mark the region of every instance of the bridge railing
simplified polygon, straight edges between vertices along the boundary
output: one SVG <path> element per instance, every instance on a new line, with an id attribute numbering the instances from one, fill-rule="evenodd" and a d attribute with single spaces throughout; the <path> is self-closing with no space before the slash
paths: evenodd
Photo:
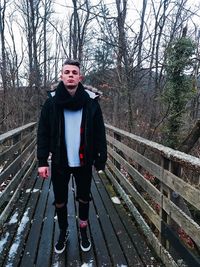
<path id="1" fill-rule="evenodd" d="M 107 132 L 108 152 L 108 159 L 106 173 L 120 194 L 151 245 L 167 266 L 180 266 L 181 261 L 188 266 L 200 266 L 200 257 L 199 253 L 200 243 L 200 182 L 199 178 L 200 170 L 200 159 L 184 153 L 169 148 L 162 145 L 145 139 L 109 125 L 106 125 Z M 196 219 L 193 215 L 197 214 Z"/>
<path id="2" fill-rule="evenodd" d="M 35 150 L 36 139 L 35 134 L 36 123 L 30 123 L 10 131 L 4 134 L 0 135 L 0 208 L 1 212 L 0 219 L 0 228 L 7 219 L 10 213 L 13 208 L 14 203 L 16 202 L 21 190 L 23 184 L 28 177 L 36 163 Z"/>

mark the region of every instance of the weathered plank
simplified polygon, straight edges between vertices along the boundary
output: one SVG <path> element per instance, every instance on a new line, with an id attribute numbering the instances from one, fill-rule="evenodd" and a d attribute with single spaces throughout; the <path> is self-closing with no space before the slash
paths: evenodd
<path id="1" fill-rule="evenodd" d="M 21 266 L 24 267 L 29 266 L 33 266 L 35 262 L 40 234 L 43 221 L 46 204 L 49 191 L 50 179 L 46 179 L 43 183 L 43 186 L 40 193 L 41 195 L 37 204 L 32 221 L 31 227 L 26 244 L 26 245 L 21 262 Z M 39 179 L 43 180 L 44 179 L 38 178 Z"/>
<path id="2" fill-rule="evenodd" d="M 0 216 L 0 226 L 1 228 L 3 224 L 7 219 L 8 218 L 14 204 L 17 200 L 20 194 L 21 189 L 23 185 L 23 184 L 32 171 L 35 165 L 36 161 L 34 160 L 29 168 L 26 172 L 23 178 L 17 187 L 13 194 L 9 200 L 8 204 L 6 206 L 3 210 Z M 5 194 L 9 193 L 6 190 Z M 1 194 L 4 195 L 4 192 Z"/>
<path id="3" fill-rule="evenodd" d="M 114 266 L 127 265 L 127 261 L 126 260 L 122 249 L 118 242 L 117 238 L 108 214 L 105 208 L 105 205 L 99 195 L 96 185 L 92 182 L 92 191 L 94 198 L 94 205 L 98 212 L 100 224 L 102 228 L 104 235 L 107 247 L 108 250 L 111 257 L 112 265 Z"/>
<path id="4" fill-rule="evenodd" d="M 105 207 L 113 226 L 116 235 L 119 241 L 120 245 L 121 246 L 127 261 L 128 266 L 144 266 L 144 265 L 141 260 L 136 251 L 134 245 L 125 229 L 125 228 L 115 208 L 115 207 L 111 201 L 110 197 L 105 189 L 105 188 L 101 181 L 100 183 L 96 183 L 96 186 L 101 195 L 101 197 L 104 201 L 106 203 Z M 97 175 L 94 171 L 94 175 L 95 179 L 97 179 Z"/>
<path id="5" fill-rule="evenodd" d="M 55 210 L 52 204 L 53 194 L 53 192 L 52 185 L 49 189 L 49 191 L 47 203 L 45 210 L 45 214 L 44 215 L 42 228 L 40 236 L 41 236 L 38 246 L 38 251 L 36 261 L 36 266 L 40 267 L 40 266 L 44 267 L 48 267 L 51 265 L 52 249 L 54 245 L 53 241 L 54 225 L 54 220 Z"/>
<path id="6" fill-rule="evenodd" d="M 163 200 L 163 208 L 167 213 L 179 226 L 183 228 L 186 233 L 194 240 L 199 247 L 200 247 L 200 225 L 195 222 L 180 209 L 171 201 L 168 198 L 164 197 Z"/>
<path id="7" fill-rule="evenodd" d="M 0 162 L 3 163 L 4 161 L 8 161 L 9 162 L 7 163 L 8 165 L 11 159 L 9 158 L 12 157 L 15 152 L 24 147 L 29 143 L 30 143 L 30 142 L 34 137 L 32 133 L 29 133 L 18 142 L 10 147 L 6 150 L 1 153 L 0 156 Z"/>
<path id="8" fill-rule="evenodd" d="M 121 164 L 122 164 L 123 168 L 130 174 L 133 179 L 133 181 L 137 182 L 155 201 L 157 203 L 160 205 L 161 203 L 162 196 L 160 192 L 153 184 L 143 177 L 143 175 L 141 174 L 132 166 L 124 159 L 114 151 L 109 149 L 108 150 L 110 154 L 115 160 Z M 109 162 L 110 164 L 110 161 Z"/>
<path id="9" fill-rule="evenodd" d="M 102 231 L 101 226 L 99 219 L 98 210 L 95 209 L 93 201 L 91 201 L 90 206 L 90 229 L 93 242 L 93 246 L 95 247 L 95 251 L 97 260 L 97 265 L 100 266 L 112 266 L 109 254 L 105 240 L 104 235 Z M 98 180 L 95 179 L 95 183 L 98 183 Z M 96 196 L 93 196 L 93 200 L 95 197 Z"/>
<path id="10" fill-rule="evenodd" d="M 13 178 L 6 187 L 2 193 L 1 191 L 0 198 L 0 207 L 7 201 L 9 200 L 11 196 L 11 192 L 15 190 L 15 195 L 16 193 L 16 192 L 20 190 L 20 186 L 23 181 L 25 181 L 25 180 L 32 170 L 34 166 L 33 162 L 35 158 L 35 151 L 33 151 L 29 156 L 23 165 L 21 169 L 17 172 Z M 30 164 L 31 164 L 31 167 L 29 169 L 29 173 L 28 171 L 22 179 L 22 177 L 27 168 Z M 22 181 L 19 180 L 23 179 L 22 180 Z M 17 187 L 18 189 L 15 188 Z M 1 218 L 0 220 L 1 222 Z M 32 165 L 31 163 L 32 162 Z"/>
<path id="11" fill-rule="evenodd" d="M 160 144 L 146 139 L 141 137 L 125 131 L 117 128 L 113 126 L 106 124 L 106 128 L 119 134 L 123 137 L 129 138 L 131 140 L 137 142 L 138 145 L 141 145 L 154 151 L 168 159 L 177 162 L 186 167 L 194 170 L 200 172 L 200 159 L 196 157 L 187 154 L 173 149 Z"/>
<path id="12" fill-rule="evenodd" d="M 108 137 L 108 139 L 113 145 L 117 146 L 117 149 L 121 151 L 127 156 L 131 159 L 132 159 L 136 162 L 151 174 L 157 178 L 163 183 L 174 191 L 178 193 L 186 200 L 191 204 L 198 209 L 200 209 L 200 190 L 182 180 L 182 179 L 166 170 L 165 169 L 163 174 L 163 168 L 150 160 L 141 155 L 137 152 L 127 146 L 123 144 L 111 137 Z M 108 151 L 112 153 L 113 155 L 111 148 L 108 147 Z"/>
<path id="13" fill-rule="evenodd" d="M 178 193 L 182 197 L 199 210 L 200 210 L 200 190 L 182 180 L 182 179 L 166 170 L 164 170 L 163 178 L 163 182 L 170 188 L 174 191 Z"/>
<path id="14" fill-rule="evenodd" d="M 88 238 L 90 239 L 91 243 L 91 246 L 92 244 L 90 251 L 89 251 L 86 253 L 81 251 L 81 255 L 82 263 L 87 265 L 92 264 L 92 266 L 96 267 L 97 266 L 95 254 L 94 248 L 95 249 L 94 245 L 92 241 L 93 241 L 91 237 L 90 228 L 90 224 L 87 230 Z M 79 202 L 75 201 L 75 206 L 77 217 L 77 225 L 79 240 L 79 244 L 80 242 L 80 237 L 79 228 L 78 211 L 78 203 Z M 76 192 L 76 188 L 75 183 L 74 181 L 74 193 Z"/>
<path id="15" fill-rule="evenodd" d="M 131 216 L 127 216 L 127 209 L 126 211 L 122 205 L 115 205 L 115 209 L 117 210 L 117 213 L 121 220 L 126 230 L 125 230 L 129 235 L 139 256 L 144 264 L 146 266 L 150 265 L 154 266 L 161 265 L 154 261 L 156 261 L 156 259 L 157 255 L 151 251 L 147 244 L 146 240 L 144 238 L 143 234 L 140 234 L 133 220 L 130 211 L 129 214 Z M 116 195 L 115 190 L 113 194 L 113 188 L 110 183 L 108 179 L 105 179 L 105 177 L 101 177 L 101 179 L 110 196 L 114 196 Z M 123 199 L 121 199 L 121 202 L 123 202 Z"/>
<path id="16" fill-rule="evenodd" d="M 19 223 L 16 233 L 12 242 L 12 245 L 9 251 L 9 253 L 7 257 L 5 265 L 12 266 L 18 266 L 19 263 L 20 265 L 21 257 L 19 256 L 23 255 L 25 241 L 28 236 L 30 227 L 31 227 L 32 218 L 34 214 L 36 204 L 40 195 L 40 190 L 42 186 L 42 181 L 41 179 L 37 179 L 36 183 L 33 189 L 33 191 L 31 191 L 30 197 L 25 208 L 24 213 Z"/>
<path id="17" fill-rule="evenodd" d="M 183 227 L 187 234 L 195 241 L 198 246 L 200 238 L 199 234 L 200 226 L 196 223 L 179 209 L 175 204 L 165 198 L 165 196 L 161 197 L 161 193 L 156 189 L 160 195 L 160 200 L 158 203 L 158 199 L 155 195 L 153 189 L 152 191 L 153 186 L 151 183 L 144 179 L 142 175 L 141 175 L 128 163 L 120 156 L 110 149 L 109 148 L 109 152 L 121 165 L 122 163 L 124 168 L 128 172 L 149 195 L 154 198 L 159 205 L 163 207 L 163 208 L 167 213 L 169 215 L 176 221 L 176 223 Z M 176 187 L 180 193 L 184 191 L 184 195 L 189 202 L 194 204 L 198 208 L 199 205 L 200 191 L 183 181 L 176 176 L 172 174 L 168 171 L 164 171 L 164 175 L 162 180 L 164 185 L 171 183 L 173 188 L 176 183 Z M 120 173 L 114 166 L 110 160 L 108 160 L 108 164 L 112 169 L 118 176 L 121 182 L 125 180 L 121 177 L 119 177 Z M 139 204 L 151 220 L 151 213 L 149 213 L 142 203 L 141 199 L 137 199 L 138 204 Z M 131 194 L 135 200 L 136 198 L 137 194 Z M 129 186 L 127 183 L 126 189 L 130 192 Z M 161 198 L 164 202 L 164 204 L 161 204 Z M 180 179 L 179 184 L 176 182 Z M 194 190 L 194 196 L 192 193 Z M 167 173 L 167 178 L 166 176 Z M 187 191 L 188 188 L 188 193 Z"/>
<path id="18" fill-rule="evenodd" d="M 19 198 L 12 207 L 13 211 L 12 209 L 11 215 L 9 220 L 0 231 L 1 241 L 4 245 L 0 250 L 0 266 L 2 266 L 4 261 L 6 261 L 9 252 L 12 257 L 12 253 L 10 253 L 9 248 L 11 251 L 12 245 L 12 243 L 15 237 L 18 228 L 18 224 L 20 224 L 22 218 L 26 210 L 27 203 L 30 197 L 31 193 L 31 189 L 34 187 L 35 183 L 35 179 L 32 178 L 36 175 L 36 173 L 34 169 L 31 175 L 31 176 L 26 178 L 26 183 L 24 183 L 21 194 Z M 14 250 L 13 252 L 14 255 Z"/>
<path id="19" fill-rule="evenodd" d="M 75 203 L 75 187 L 72 177 L 71 180 L 69 184 L 69 188 L 68 207 L 68 211 L 69 231 L 70 231 L 69 240 L 67 246 L 67 251 L 66 266 L 81 266 L 81 258 L 80 251 L 79 246 L 80 248 L 79 241 L 79 236 L 77 224 L 77 217 Z"/>
<path id="20" fill-rule="evenodd" d="M 131 212 L 142 231 L 149 243 L 153 247 L 155 251 L 161 258 L 163 262 L 166 266 L 174 267 L 178 267 L 178 266 L 174 260 L 165 248 L 161 246 L 161 245 L 157 238 L 152 231 L 139 212 L 132 202 L 129 197 L 121 186 L 116 180 L 108 169 L 107 167 L 106 169 L 106 173 L 116 189 L 125 202 L 130 211 Z M 104 174 L 100 175 L 103 176 Z"/>
<path id="21" fill-rule="evenodd" d="M 25 157 L 29 152 L 33 150 L 36 142 L 35 138 L 28 147 L 13 161 L 0 175 L 0 184 L 11 175 L 16 172 L 16 170 L 20 168 L 20 164 Z"/>
<path id="22" fill-rule="evenodd" d="M 1 144 L 14 137 L 20 134 L 29 129 L 29 130 L 35 127 L 36 123 L 37 122 L 33 122 L 28 124 L 27 124 L 23 126 L 21 126 L 10 131 L 0 135 L 0 144 Z"/>
<path id="23" fill-rule="evenodd" d="M 117 147 L 117 150 L 121 152 L 125 155 L 132 160 L 134 160 L 137 164 L 141 166 L 148 171 L 153 175 L 159 178 L 160 177 L 162 176 L 162 167 L 161 167 L 149 159 L 139 153 L 126 145 L 120 142 L 112 137 L 107 135 L 108 142 L 109 141 L 115 146 L 113 147 Z"/>
<path id="24" fill-rule="evenodd" d="M 115 173 L 120 181 L 120 183 L 124 185 L 126 189 L 133 198 L 142 209 L 143 211 L 148 217 L 158 230 L 160 230 L 160 218 L 158 214 L 155 211 L 149 204 L 140 194 L 136 189 L 121 172 L 114 166 L 110 160 L 108 160 L 108 165 Z"/>

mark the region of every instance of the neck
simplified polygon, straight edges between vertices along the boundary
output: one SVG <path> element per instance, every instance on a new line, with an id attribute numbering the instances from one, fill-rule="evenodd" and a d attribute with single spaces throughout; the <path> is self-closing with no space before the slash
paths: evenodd
<path id="1" fill-rule="evenodd" d="M 65 87 L 68 92 L 71 96 L 74 96 L 76 92 L 78 86 L 74 87 Z"/>

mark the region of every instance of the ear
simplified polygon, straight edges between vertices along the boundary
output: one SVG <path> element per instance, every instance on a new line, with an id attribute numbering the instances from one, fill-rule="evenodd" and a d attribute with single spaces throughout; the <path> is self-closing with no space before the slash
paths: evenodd
<path id="1" fill-rule="evenodd" d="M 80 82 L 83 81 L 84 77 L 85 76 L 81 75 L 80 74 L 79 79 Z"/>

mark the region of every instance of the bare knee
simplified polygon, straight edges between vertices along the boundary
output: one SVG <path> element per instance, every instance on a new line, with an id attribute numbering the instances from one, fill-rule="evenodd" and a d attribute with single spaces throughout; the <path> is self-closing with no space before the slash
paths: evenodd
<path id="1" fill-rule="evenodd" d="M 65 205 L 65 203 L 58 203 L 60 204 L 56 203 L 55 204 L 56 208 L 63 208 Z"/>

